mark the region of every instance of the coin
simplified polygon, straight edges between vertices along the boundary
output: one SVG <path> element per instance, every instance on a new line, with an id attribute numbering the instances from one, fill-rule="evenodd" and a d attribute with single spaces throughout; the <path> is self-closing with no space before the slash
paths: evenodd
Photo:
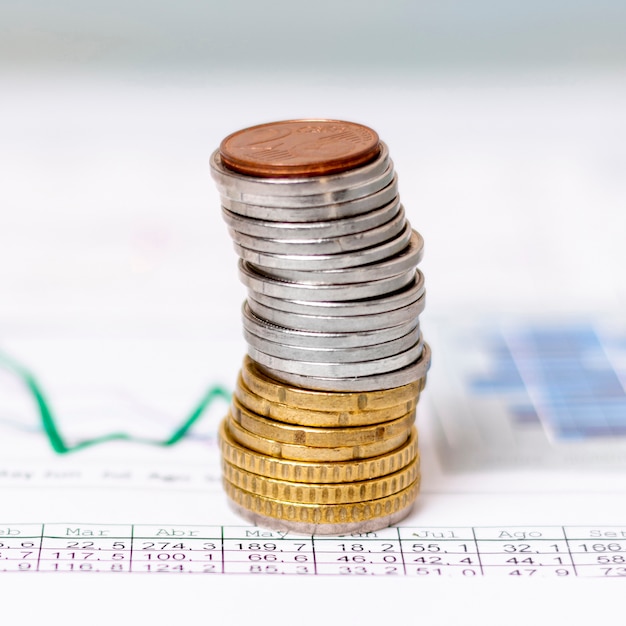
<path id="1" fill-rule="evenodd" d="M 409 429 L 382 441 L 351 446 L 318 447 L 280 442 L 254 434 L 240 426 L 229 413 L 228 429 L 232 437 L 243 446 L 260 453 L 274 457 L 301 461 L 318 462 L 337 462 L 371 458 L 388 453 L 402 445 L 408 439 Z"/>
<path id="2" fill-rule="evenodd" d="M 405 336 L 419 328 L 419 322 L 413 319 L 408 322 L 387 328 L 369 331 L 331 332 L 319 332 L 295 330 L 273 324 L 256 316 L 245 301 L 242 311 L 244 335 L 246 331 L 264 339 L 289 346 L 304 348 L 327 348 L 340 349 L 371 346 L 395 340 Z"/>
<path id="3" fill-rule="evenodd" d="M 264 238 L 259 235 L 254 235 L 243 233 L 231 227 L 229 232 L 233 241 L 248 250 L 264 253 L 288 255 L 292 254 L 299 255 L 342 254 L 375 246 L 395 237 L 405 228 L 406 219 L 403 208 L 389 220 L 378 226 L 367 230 L 339 236 L 307 238 L 287 238 L 281 237 L 281 233 L 275 233 L 273 238 Z"/>
<path id="4" fill-rule="evenodd" d="M 351 169 L 367 163 L 376 157 L 380 151 L 378 135 L 368 127 L 350 122 L 326 119 L 299 119 L 262 124 L 244 129 L 228 135 L 220 144 L 220 156 L 223 163 L 231 169 L 248 175 L 273 177 L 284 176 L 315 176 L 326 175 Z"/>
<path id="5" fill-rule="evenodd" d="M 304 205 L 311 206 L 311 197 L 320 197 L 349 190 L 359 196 L 366 195 L 370 185 L 379 186 L 381 178 L 393 172 L 393 165 L 389 158 L 387 146 L 381 142 L 379 154 L 370 163 L 330 175 L 309 177 L 262 177 L 240 174 L 224 166 L 217 150 L 211 158 L 211 173 L 222 195 L 235 198 L 254 197 L 265 197 L 269 205 L 283 205 L 285 197 L 290 199 L 290 205 L 294 206 L 298 204 L 298 199 L 303 199 Z M 315 200 L 316 205 L 321 203 Z"/>
<path id="6" fill-rule="evenodd" d="M 318 484 L 310 484 L 284 481 L 255 474 L 241 469 L 224 461 L 222 465 L 224 478 L 234 486 L 252 494 L 286 502 L 309 504 L 341 504 L 361 502 L 383 498 L 399 492 L 413 484 L 419 478 L 420 466 L 418 457 L 408 465 L 395 473 L 378 478 L 365 481 L 346 483 Z"/>
<path id="7" fill-rule="evenodd" d="M 405 518 L 413 509 L 414 501 L 409 501 L 407 505 L 386 515 L 368 520 L 355 522 L 344 522 L 320 524 L 279 519 L 254 511 L 249 510 L 230 499 L 229 504 L 233 511 L 255 526 L 265 527 L 277 531 L 284 531 L 295 534 L 310 535 L 358 536 L 397 524 Z"/>
<path id="8" fill-rule="evenodd" d="M 396 216 L 400 210 L 401 205 L 397 195 L 392 201 L 365 213 L 347 218 L 323 221 L 281 222 L 252 218 L 240 215 L 222 206 L 222 214 L 225 221 L 230 228 L 247 235 L 269 239 L 278 239 L 282 238 L 292 240 L 338 237 L 363 232 L 380 226 L 388 222 Z"/>
<path id="9" fill-rule="evenodd" d="M 416 269 L 415 279 L 400 290 L 374 298 L 349 301 L 301 301 L 281 299 L 254 292 L 249 294 L 249 298 L 260 304 L 276 310 L 314 316 L 322 315 L 335 316 L 357 316 L 384 313 L 411 305 L 424 295 L 424 278 L 420 270 Z"/>
<path id="10" fill-rule="evenodd" d="M 317 207 L 359 199 L 380 191 L 394 180 L 395 175 L 392 162 L 379 160 L 371 165 L 339 175 L 326 177 L 289 179 L 285 178 L 256 178 L 234 174 L 223 167 L 219 155 L 215 151 L 210 162 L 212 175 L 222 196 L 247 204 L 295 209 Z M 377 173 L 373 176 L 369 176 L 372 169 Z M 383 172 L 376 171 L 382 169 L 381 165 L 386 167 Z M 293 221 L 302 221 L 301 217 Z"/>
<path id="11" fill-rule="evenodd" d="M 311 462 L 283 459 L 257 452 L 239 444 L 230 434 L 226 417 L 220 424 L 218 440 L 223 457 L 228 463 L 252 473 L 283 480 L 302 483 L 344 483 L 368 480 L 391 474 L 405 467 L 418 456 L 418 434 L 414 426 L 410 431 L 408 438 L 402 445 L 386 454 L 369 459 L 338 462 Z"/>
<path id="12" fill-rule="evenodd" d="M 376 410 L 398 405 L 414 400 L 424 388 L 425 378 L 416 377 L 404 385 L 394 388 L 388 387 L 370 392 L 338 391 L 324 391 L 314 390 L 301 386 L 293 386 L 280 381 L 262 371 L 257 364 L 249 356 L 245 356 L 241 372 L 242 377 L 247 387 L 256 394 L 270 401 L 281 403 L 294 407 L 312 410 L 327 411 L 345 411 Z"/>
<path id="13" fill-rule="evenodd" d="M 317 285 L 288 282 L 274 279 L 262 273 L 248 262 L 240 259 L 238 267 L 240 279 L 248 288 L 271 296 L 299 300 L 323 301 L 335 299 L 341 301 L 358 299 L 379 296 L 397 290 L 410 283 L 415 278 L 415 269 L 411 268 L 403 273 L 370 282 L 355 283 L 348 285 L 337 284 L 325 285 Z"/>
<path id="14" fill-rule="evenodd" d="M 358 216 L 381 207 L 398 198 L 398 185 L 397 176 L 394 176 L 389 184 L 372 193 L 354 198 L 325 198 L 317 205 L 293 207 L 287 203 L 283 206 L 270 206 L 265 199 L 259 202 L 241 201 L 222 195 L 221 200 L 222 206 L 236 214 L 256 219 L 278 222 L 289 222 L 300 223 L 304 221 L 314 221 L 333 220 Z"/>
<path id="15" fill-rule="evenodd" d="M 327 316 L 323 310 L 316 315 L 305 315 L 273 309 L 260 303 L 251 296 L 246 303 L 255 316 L 277 326 L 311 332 L 329 332 L 333 333 L 348 332 L 379 331 L 403 324 L 415 324 L 425 305 L 425 296 L 411 304 L 382 313 L 366 314 L 350 316 L 334 316 L 332 309 Z M 345 301 L 347 305 L 350 301 Z"/>
<path id="16" fill-rule="evenodd" d="M 366 346 L 351 346 L 347 348 L 312 346 L 302 347 L 271 341 L 250 332 L 244 328 L 244 338 L 249 345 L 269 355 L 280 358 L 308 362 L 320 362 L 351 363 L 379 359 L 396 355 L 408 349 L 416 343 L 421 337 L 419 328 L 417 325 L 407 333 L 398 338 L 392 340 Z"/>
<path id="17" fill-rule="evenodd" d="M 319 534 L 336 534 L 339 529 L 366 522 L 372 522 L 370 529 L 383 527 L 388 524 L 390 516 L 398 513 L 407 514 L 419 493 L 420 480 L 419 479 L 403 490 L 386 497 L 358 503 L 327 505 L 291 503 L 256 495 L 239 488 L 226 480 L 223 481 L 227 495 L 236 504 L 246 510 L 274 520 L 298 524 L 290 528 L 296 531 Z"/>
<path id="18" fill-rule="evenodd" d="M 402 252 L 411 242 L 412 232 L 409 224 L 405 221 L 402 230 L 390 239 L 370 248 L 346 253 L 328 254 L 278 254 L 248 249 L 233 240 L 233 246 L 235 250 L 242 259 L 262 268 L 268 274 L 272 274 L 273 269 L 289 269 L 306 271 L 339 269 L 348 268 L 380 261 Z M 354 298 L 359 298 L 358 293 Z"/>
<path id="19" fill-rule="evenodd" d="M 385 374 L 406 367 L 420 358 L 423 350 L 423 343 L 421 336 L 408 348 L 390 356 L 355 362 L 305 361 L 294 358 L 281 358 L 262 351 L 248 343 L 248 354 L 262 366 L 281 372 L 315 378 L 337 379 L 362 378 Z"/>
<path id="20" fill-rule="evenodd" d="M 259 363 L 258 368 L 272 378 L 288 383 L 293 386 L 299 386 L 309 389 L 325 391 L 362 391 L 367 392 L 386 389 L 411 383 L 411 382 L 425 377 L 430 366 L 431 352 L 427 343 L 423 343 L 423 349 L 420 358 L 414 362 L 400 369 L 379 374 L 347 377 L 324 377 L 291 373 L 273 368 Z"/>
<path id="21" fill-rule="evenodd" d="M 235 389 L 234 394 L 241 404 L 256 414 L 284 422 L 301 426 L 308 426 L 332 428 L 378 424 L 396 419 L 415 410 L 419 396 L 400 404 L 389 407 L 371 410 L 343 411 L 329 411 L 305 409 L 269 400 L 255 394 L 247 388 L 240 373 Z"/>
<path id="22" fill-rule="evenodd" d="M 413 230 L 408 245 L 397 253 L 374 262 L 359 263 L 346 268 L 337 268 L 322 270 L 298 270 L 278 268 L 273 268 L 268 271 L 275 279 L 306 284 L 324 285 L 329 284 L 355 284 L 387 278 L 415 268 L 423 256 L 423 239 Z M 355 250 L 352 254 L 357 258 L 362 256 L 363 251 Z"/>
<path id="23" fill-rule="evenodd" d="M 247 431 L 260 437 L 282 443 L 309 446 L 319 448 L 333 448 L 353 446 L 359 446 L 383 441 L 403 434 L 407 435 L 415 420 L 415 410 L 394 420 L 380 424 L 331 428 L 310 427 L 299 425 L 288 424 L 260 416 L 244 407 L 235 396 L 230 411 L 230 415 L 236 423 Z"/>

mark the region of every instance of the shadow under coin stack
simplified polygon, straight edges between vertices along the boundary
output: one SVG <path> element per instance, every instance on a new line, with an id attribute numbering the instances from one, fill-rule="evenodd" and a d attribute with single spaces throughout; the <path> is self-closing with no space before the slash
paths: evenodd
<path id="1" fill-rule="evenodd" d="M 220 428 L 224 486 L 232 505 L 242 516 L 256 524 L 303 533 L 334 534 L 371 531 L 395 523 L 408 514 L 419 491 L 420 477 L 415 412 L 430 362 L 430 350 L 420 334 L 419 315 L 424 309 L 424 281 L 416 267 L 422 256 L 422 237 L 410 228 L 399 199 L 396 175 L 386 147 L 373 130 L 359 124 L 330 120 L 291 120 L 252 127 L 229 135 L 211 157 L 211 171 L 221 195 L 223 214 L 238 254 L 240 278 L 249 290 L 243 309 L 243 326 L 248 349 L 236 386 L 230 411 Z"/>

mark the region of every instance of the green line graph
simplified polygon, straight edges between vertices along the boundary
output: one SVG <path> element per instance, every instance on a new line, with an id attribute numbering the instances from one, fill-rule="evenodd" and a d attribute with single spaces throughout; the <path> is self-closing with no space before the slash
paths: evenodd
<path id="1" fill-rule="evenodd" d="M 16 375 L 30 393 L 37 407 L 42 427 L 45 434 L 53 451 L 59 454 L 65 454 L 113 441 L 126 441 L 161 447 L 173 446 L 183 439 L 192 427 L 216 400 L 223 400 L 230 403 L 231 394 L 223 387 L 216 385 L 209 388 L 196 406 L 167 439 L 160 440 L 138 437 L 122 432 L 118 432 L 107 434 L 94 438 L 80 441 L 72 445 L 68 444 L 59 429 L 52 408 L 35 376 L 25 367 L 7 355 L 0 353 L 0 366 Z"/>

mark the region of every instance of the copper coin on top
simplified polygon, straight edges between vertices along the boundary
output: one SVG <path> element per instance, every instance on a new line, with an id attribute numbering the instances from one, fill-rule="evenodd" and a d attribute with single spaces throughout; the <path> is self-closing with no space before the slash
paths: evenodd
<path id="1" fill-rule="evenodd" d="M 224 166 L 239 173 L 260 177 L 309 177 L 339 173 L 365 164 L 376 158 L 380 151 L 379 138 L 376 132 L 365 126 L 356 123 L 334 120 L 303 119 L 282 121 L 258 125 L 238 131 L 226 137 L 220 144 L 220 156 Z"/>

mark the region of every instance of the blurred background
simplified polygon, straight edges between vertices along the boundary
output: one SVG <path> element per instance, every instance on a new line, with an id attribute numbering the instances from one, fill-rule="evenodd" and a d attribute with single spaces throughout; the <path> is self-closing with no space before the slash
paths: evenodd
<path id="1" fill-rule="evenodd" d="M 561 0 L 516 2 L 489 0 L 427 2 L 404 0 L 363 3 L 352 0 L 337 2 L 321 0 L 313 7 L 283 0 L 260 2 L 241 0 L 225 3 L 182 0 L 176 3 L 139 1 L 82 2 L 30 0 L 15 2 L 4 0 L 1 7 L 2 61 L 8 68 L 70 68 L 91 71 L 104 68 L 115 70 L 233 71 L 256 69 L 268 71 L 327 72 L 375 70 L 405 72 L 492 68 L 541 70 L 550 67 L 588 68 L 598 70 L 623 67 L 626 51 L 623 35 L 626 9 L 619 0 Z"/>

